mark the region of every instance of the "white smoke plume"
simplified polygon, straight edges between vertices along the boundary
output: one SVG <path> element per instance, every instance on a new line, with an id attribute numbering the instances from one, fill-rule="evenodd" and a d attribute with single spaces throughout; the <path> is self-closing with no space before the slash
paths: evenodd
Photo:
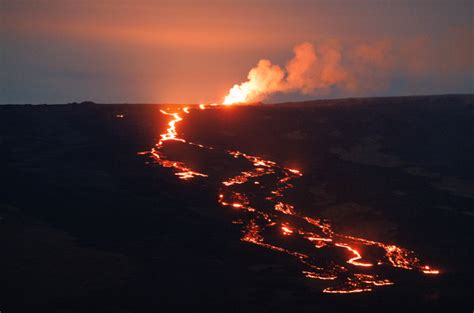
<path id="1" fill-rule="evenodd" d="M 350 52 L 351 56 L 347 56 L 344 63 L 342 49 L 336 43 L 330 43 L 316 47 L 310 43 L 305 42 L 294 47 L 294 57 L 286 63 L 285 69 L 265 59 L 260 60 L 257 65 L 249 71 L 248 80 L 238 85 L 234 85 L 225 99 L 224 104 L 251 102 L 261 101 L 273 93 L 283 93 L 298 92 L 304 94 L 327 94 L 334 88 L 351 92 L 364 88 L 360 81 L 364 79 L 361 75 L 374 77 L 374 71 L 380 70 L 386 71 L 388 66 L 384 51 L 385 46 L 381 45 L 371 46 L 361 46 Z"/>

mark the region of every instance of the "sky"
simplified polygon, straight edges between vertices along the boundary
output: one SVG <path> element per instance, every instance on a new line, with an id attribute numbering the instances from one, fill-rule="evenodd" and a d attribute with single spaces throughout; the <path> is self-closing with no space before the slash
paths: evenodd
<path id="1" fill-rule="evenodd" d="M 0 8 L 0 104 L 81 102 L 87 100 L 104 103 L 220 103 L 233 85 L 246 81 L 250 69 L 256 66 L 261 59 L 267 59 L 284 69 L 293 57 L 295 46 L 307 43 L 314 47 L 316 60 L 333 62 L 351 77 L 351 83 L 330 82 L 328 87 L 305 90 L 294 89 L 266 94 L 264 102 L 271 102 L 359 96 L 379 96 L 456 93 L 472 93 L 474 87 L 473 34 L 474 2 L 457 0 L 400 0 L 396 1 L 372 0 L 222 0 L 204 1 L 174 0 L 170 1 L 150 0 L 28 0 L 1 0 Z M 325 54 L 330 46 L 333 57 L 328 61 Z"/>

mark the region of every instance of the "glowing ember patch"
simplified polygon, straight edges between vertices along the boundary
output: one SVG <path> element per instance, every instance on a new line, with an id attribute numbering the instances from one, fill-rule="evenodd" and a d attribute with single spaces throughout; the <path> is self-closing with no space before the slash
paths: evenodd
<path id="1" fill-rule="evenodd" d="M 333 280 L 337 279 L 337 276 L 328 274 L 319 274 L 315 272 L 309 271 L 303 271 L 303 274 L 308 278 L 322 280 Z"/>
<path id="2" fill-rule="evenodd" d="M 364 292 L 368 292 L 373 290 L 371 288 L 367 288 L 343 289 L 327 288 L 323 290 L 324 293 L 328 293 L 343 294 L 359 293 Z"/>
<path id="3" fill-rule="evenodd" d="M 285 214 L 291 215 L 295 215 L 294 208 L 292 205 L 286 204 L 282 202 L 279 202 L 274 206 L 275 210 L 279 211 Z"/>
<path id="4" fill-rule="evenodd" d="M 441 272 L 438 270 L 430 268 L 430 266 L 425 266 L 421 268 L 421 271 L 426 274 L 435 275 L 439 274 Z"/>
<path id="5" fill-rule="evenodd" d="M 358 279 L 360 281 L 358 282 L 369 284 L 376 286 L 381 286 L 394 285 L 392 284 L 394 283 L 387 279 L 382 280 L 378 279 L 375 275 L 365 274 L 354 274 L 354 277 Z"/>
<path id="6" fill-rule="evenodd" d="M 331 238 L 327 238 L 315 237 L 307 237 L 308 240 L 313 241 L 324 241 L 331 242 L 332 240 Z"/>
<path id="7" fill-rule="evenodd" d="M 300 174 L 302 173 L 298 170 L 294 169 L 288 169 L 289 171 L 295 174 Z"/>
<path id="8" fill-rule="evenodd" d="M 284 235 L 289 235 L 293 233 L 293 230 L 290 228 L 286 226 L 282 226 L 281 228 L 283 232 Z"/>
<path id="9" fill-rule="evenodd" d="M 206 177 L 208 177 L 208 175 L 196 172 L 191 170 L 187 170 L 187 171 L 175 173 L 175 175 L 179 177 L 180 179 L 187 180 L 193 178 L 197 176 Z M 177 168 L 179 167 L 175 166 L 173 167 Z M 183 170 L 182 168 L 181 170 Z"/>
<path id="10" fill-rule="evenodd" d="M 253 243 L 258 243 L 262 241 L 263 241 L 263 237 L 259 234 L 260 230 L 260 229 L 253 219 L 251 220 L 247 226 L 246 229 L 244 236 L 242 238 L 243 241 L 245 241 Z"/>
<path id="11" fill-rule="evenodd" d="M 199 104 L 199 108 L 202 110 L 204 110 L 205 109 L 205 105 L 203 104 Z"/>

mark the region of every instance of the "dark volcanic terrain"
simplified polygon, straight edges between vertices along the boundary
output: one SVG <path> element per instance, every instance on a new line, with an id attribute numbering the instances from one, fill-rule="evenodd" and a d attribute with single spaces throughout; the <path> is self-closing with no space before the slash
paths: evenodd
<path id="1" fill-rule="evenodd" d="M 154 164 L 151 158 L 136 153 L 149 150 L 165 130 L 168 119 L 158 111 L 168 105 L 105 105 L 93 104 L 0 106 L 0 171 L 1 175 L 0 222 L 0 312 L 23 312 L 209 312 L 471 312 L 473 308 L 474 274 L 474 103 L 472 94 L 435 96 L 329 100 L 269 105 L 222 107 L 192 111 L 182 123 L 177 124 L 179 134 L 190 141 L 223 149 L 235 149 L 276 161 L 285 166 L 302 170 L 304 176 L 294 181 L 295 188 L 287 195 L 305 215 L 327 219 L 338 232 L 401 246 L 414 251 L 425 262 L 441 270 L 441 275 L 431 276 L 400 270 L 394 279 L 395 285 L 376 289 L 372 292 L 346 295 L 335 295 L 320 293 L 326 283 L 305 278 L 293 259 L 241 240 L 241 227 L 233 223 L 235 212 L 216 203 L 219 184 L 234 169 L 217 156 L 192 153 L 182 147 L 169 147 L 170 154 L 183 159 L 195 169 L 211 169 L 215 176 L 187 181 L 178 180 L 171 170 Z"/>

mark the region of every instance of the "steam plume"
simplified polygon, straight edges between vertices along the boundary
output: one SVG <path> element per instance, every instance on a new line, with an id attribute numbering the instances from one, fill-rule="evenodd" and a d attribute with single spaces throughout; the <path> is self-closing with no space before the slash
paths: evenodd
<path id="1" fill-rule="evenodd" d="M 305 42 L 294 47 L 294 57 L 289 60 L 284 68 L 274 64 L 270 60 L 263 59 L 258 62 L 257 66 L 251 69 L 248 75 L 248 80 L 231 88 L 223 104 L 227 104 L 259 101 L 276 92 L 284 93 L 297 92 L 304 94 L 327 94 L 334 88 L 350 91 L 354 91 L 363 87 L 359 80 L 361 75 L 367 75 L 377 69 L 382 69 L 385 62 L 383 50 L 384 46 L 366 46 L 356 49 L 351 57 L 347 57 L 343 66 L 343 59 L 342 50 L 337 44 L 329 43 L 317 48 L 310 43 Z M 351 60 L 358 59 L 359 63 L 356 67 L 351 65 Z"/>

